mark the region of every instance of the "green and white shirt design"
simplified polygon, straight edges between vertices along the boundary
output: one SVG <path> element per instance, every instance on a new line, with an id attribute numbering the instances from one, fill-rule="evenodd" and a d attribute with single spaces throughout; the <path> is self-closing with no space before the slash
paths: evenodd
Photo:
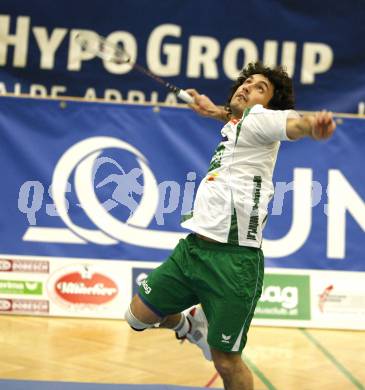
<path id="1" fill-rule="evenodd" d="M 223 243 L 230 243 L 245 246 L 260 247 L 262 240 L 262 231 L 267 220 L 268 206 L 274 192 L 272 177 L 280 142 L 288 139 L 286 132 L 286 118 L 296 118 L 300 116 L 293 110 L 269 110 L 260 105 L 256 105 L 249 110 L 245 110 L 241 120 L 228 122 L 221 131 L 222 139 L 215 152 L 209 166 L 207 175 L 202 181 L 199 186 L 194 203 L 194 209 L 191 217 L 182 223 L 183 227 Z"/>

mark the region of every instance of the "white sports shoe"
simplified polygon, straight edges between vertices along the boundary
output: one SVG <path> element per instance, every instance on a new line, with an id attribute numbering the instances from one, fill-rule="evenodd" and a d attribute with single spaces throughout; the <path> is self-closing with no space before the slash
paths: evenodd
<path id="1" fill-rule="evenodd" d="M 208 327 L 208 323 L 205 315 L 203 309 L 199 306 L 195 306 L 192 308 L 188 309 L 183 312 L 191 325 L 191 329 L 185 336 L 190 342 L 197 345 L 202 351 L 204 355 L 207 360 L 212 361 L 211 351 L 207 341 Z"/>

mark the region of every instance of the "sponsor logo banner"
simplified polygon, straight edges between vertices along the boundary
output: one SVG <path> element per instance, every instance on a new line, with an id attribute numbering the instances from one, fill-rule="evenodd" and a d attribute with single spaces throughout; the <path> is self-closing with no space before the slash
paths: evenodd
<path id="1" fill-rule="evenodd" d="M 365 324 L 365 298 L 363 284 L 364 273 L 342 272 L 335 273 L 323 271 L 316 274 L 311 274 L 311 280 L 312 298 L 313 304 L 312 308 L 313 318 L 320 322 L 330 320 L 342 326 L 353 323 L 353 325 L 360 326 Z"/>
<path id="2" fill-rule="evenodd" d="M 310 277 L 306 275 L 265 274 L 263 291 L 255 311 L 255 318 L 281 319 L 296 320 L 310 320 Z"/>
<path id="3" fill-rule="evenodd" d="M 194 87 L 209 96 L 220 105 L 224 103 L 231 83 L 243 66 L 259 60 L 270 66 L 283 64 L 295 82 L 298 107 L 303 110 L 320 109 L 324 108 L 338 112 L 352 112 L 365 111 L 365 99 L 362 76 L 365 63 L 361 38 L 364 34 L 364 9 L 361 3 L 336 3 L 336 13 L 342 17 L 328 19 L 328 10 L 334 3 L 326 1 L 316 4 L 316 26 L 312 25 L 312 4 L 296 0 L 289 3 L 267 0 L 263 8 L 260 3 L 252 2 L 247 6 L 238 0 L 231 0 L 225 8 L 222 19 L 222 3 L 205 0 L 200 1 L 201 9 L 209 9 L 209 17 L 202 24 L 199 18 L 191 18 L 196 12 L 196 3 L 171 0 L 165 3 L 163 8 L 141 1 L 123 2 L 123 14 L 129 16 L 120 21 L 121 8 L 120 1 L 110 2 L 101 19 L 99 2 L 90 2 L 86 10 L 81 2 L 72 3 L 72 21 L 63 0 L 54 0 L 52 9 L 44 8 L 42 2 L 34 2 L 30 8 L 27 0 L 2 0 L 0 19 L 0 35 L 2 39 L 2 49 L 0 53 L 0 93 L 28 93 L 39 96 L 78 96 L 128 102 L 176 102 L 174 96 L 158 83 L 135 70 L 130 64 L 101 60 L 92 54 L 83 52 L 75 39 L 79 32 L 87 30 L 91 37 L 97 33 L 104 33 L 109 42 L 121 45 L 128 53 L 132 63 L 136 61 L 158 76 L 183 88 Z"/>
<path id="4" fill-rule="evenodd" d="M 49 302 L 46 300 L 17 299 L 6 299 L 0 298 L 0 312 L 3 313 L 29 314 L 49 314 Z"/>
<path id="5" fill-rule="evenodd" d="M 52 301 L 61 306 L 69 308 L 86 307 L 92 308 L 93 307 L 106 305 L 115 299 L 119 291 L 118 286 L 111 276 L 97 270 L 91 265 L 75 265 L 62 268 L 52 274 L 48 282 L 48 291 Z"/>
<path id="6" fill-rule="evenodd" d="M 71 272 L 73 273 L 66 274 L 59 278 L 55 283 L 55 291 L 57 295 L 67 302 L 80 304 L 79 303 L 100 305 L 109 302 L 115 297 L 118 292 L 117 285 L 110 279 L 102 274 L 96 273 L 89 277 L 85 277 L 79 272 Z"/>
<path id="7" fill-rule="evenodd" d="M 105 262 L 98 260 L 90 260 L 86 263 L 79 259 L 62 259 L 46 258 L 38 261 L 50 262 L 51 274 L 39 275 L 39 282 L 48 287 L 43 289 L 42 299 L 30 299 L 24 283 L 29 283 L 33 289 L 31 275 L 25 275 L 22 281 L 16 273 L 10 274 L 6 272 L 0 273 L 1 285 L 0 312 L 4 313 L 31 314 L 47 314 L 59 316 L 69 316 L 103 318 L 122 318 L 133 294 L 135 294 L 151 270 L 160 264 L 144 263 L 136 261 L 109 261 L 105 268 Z M 318 327 L 352 329 L 364 330 L 365 318 L 363 286 L 364 272 L 349 272 L 309 270 L 294 270 L 275 268 L 267 270 L 262 296 L 258 304 L 253 323 L 257 325 Z M 5 293 L 9 295 L 19 295 L 16 299 L 12 297 L 4 297 Z M 118 291 L 114 297 L 116 284 Z M 145 290 L 149 287 L 145 283 Z M 22 295 L 18 294 L 22 290 Z"/>
<path id="8" fill-rule="evenodd" d="M 127 261 L 108 261 L 107 268 L 104 261 L 92 259 L 86 261 L 78 258 L 37 257 L 36 262 L 41 267 L 36 267 L 35 270 L 46 270 L 45 264 L 49 267 L 50 273 L 40 273 L 37 277 L 37 283 L 33 279 L 33 274 L 29 272 L 18 272 L 0 271 L 0 296 L 4 298 L 2 310 L 11 310 L 11 302 L 17 303 L 16 310 L 20 313 L 19 305 L 28 302 L 30 313 L 34 304 L 28 297 L 41 297 L 47 300 L 50 315 L 104 318 L 122 318 L 125 311 L 131 299 L 131 275 L 133 262 Z M 18 255 L 16 262 L 23 265 L 29 271 L 29 260 Z M 1 263 L 8 266 L 3 268 L 9 269 L 9 261 Z M 17 295 L 17 301 L 11 296 Z M 26 315 L 28 309 L 24 309 Z"/>
<path id="9" fill-rule="evenodd" d="M 49 261 L 31 260 L 7 259 L 0 259 L 0 272 L 7 272 L 30 273 L 49 273 Z"/>
<path id="10" fill-rule="evenodd" d="M 0 280 L 0 293 L 4 294 L 8 294 L 31 295 L 42 295 L 43 291 L 43 285 L 41 282 L 33 281 L 8 280 L 7 280 Z"/>

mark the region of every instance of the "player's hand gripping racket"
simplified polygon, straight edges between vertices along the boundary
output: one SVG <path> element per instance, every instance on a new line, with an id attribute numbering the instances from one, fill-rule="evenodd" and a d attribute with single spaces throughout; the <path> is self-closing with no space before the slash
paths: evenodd
<path id="1" fill-rule="evenodd" d="M 98 35 L 79 32 L 76 36 L 75 39 L 81 50 L 107 61 L 113 62 L 117 64 L 128 64 L 136 70 L 153 79 L 167 88 L 175 94 L 179 98 L 188 104 L 194 102 L 194 98 L 187 92 L 162 79 L 140 65 L 132 62 L 131 58 L 122 45 L 118 45 L 108 41 L 104 38 Z"/>

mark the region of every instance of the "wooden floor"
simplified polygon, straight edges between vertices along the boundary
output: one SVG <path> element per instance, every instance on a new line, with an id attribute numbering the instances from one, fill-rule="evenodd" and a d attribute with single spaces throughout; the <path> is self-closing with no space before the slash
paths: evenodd
<path id="1" fill-rule="evenodd" d="M 18 379 L 104 383 L 155 384 L 159 383 L 203 387 L 223 387 L 221 379 L 216 377 L 212 363 L 205 361 L 197 348 L 187 343 L 179 345 L 170 330 L 152 330 L 139 333 L 131 331 L 124 321 L 29 317 L 1 315 L 0 320 L 0 379 Z M 289 328 L 276 328 L 252 327 L 244 358 L 254 372 L 256 389 L 303 390 L 337 390 L 364 389 L 365 379 L 365 332 L 314 330 L 304 330 Z"/>

